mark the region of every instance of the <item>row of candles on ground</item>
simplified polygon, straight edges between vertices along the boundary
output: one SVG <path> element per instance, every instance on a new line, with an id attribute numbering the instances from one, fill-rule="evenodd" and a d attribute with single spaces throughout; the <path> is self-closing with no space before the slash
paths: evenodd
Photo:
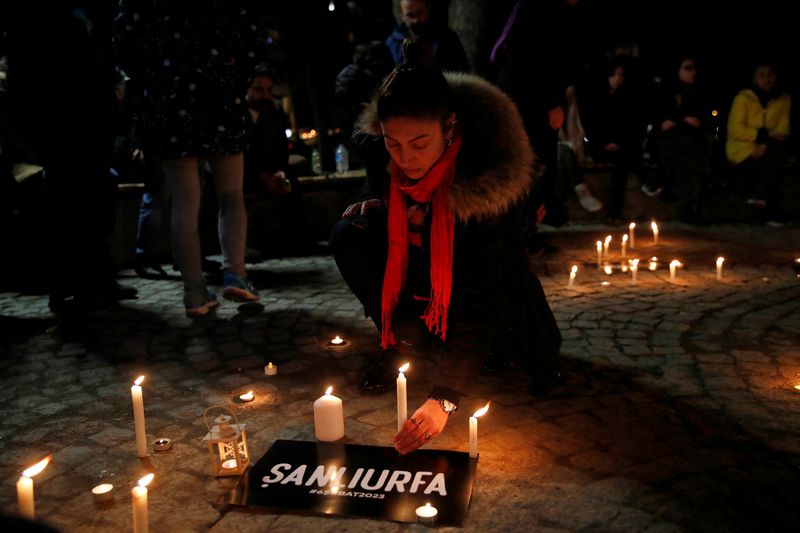
<path id="1" fill-rule="evenodd" d="M 339 440 L 344 437 L 344 420 L 342 400 L 332 394 L 333 387 L 328 387 L 324 395 L 317 399 L 314 403 L 314 412 L 315 434 L 318 440 L 327 442 Z M 397 415 L 397 432 L 401 431 L 408 417 L 407 404 L 407 379 L 405 375 L 410 365 L 407 363 L 398 369 L 398 376 L 396 380 Z M 478 417 L 483 416 L 489 409 L 490 401 L 484 407 L 475 411 L 469 420 L 469 454 L 471 458 L 478 458 Z"/>
<path id="2" fill-rule="evenodd" d="M 622 262 L 622 272 L 630 270 L 631 274 L 631 282 L 636 285 L 640 259 L 628 259 L 627 264 Z M 669 263 L 670 277 L 670 283 L 676 283 L 676 270 L 684 266 L 678 259 L 674 259 Z M 716 270 L 716 279 L 722 281 L 722 269 L 725 258 L 721 256 L 715 260 Z M 572 265 L 570 272 L 568 284 L 568 288 L 573 289 L 578 270 L 578 265 Z M 657 270 L 658 262 L 658 257 L 651 257 L 647 268 L 652 271 Z M 611 265 L 607 264 L 602 265 L 598 263 L 598 268 L 604 270 L 606 274 L 610 275 L 613 271 Z"/>
<path id="3" fill-rule="evenodd" d="M 35 520 L 35 506 L 33 477 L 42 472 L 51 460 L 50 455 L 37 464 L 23 471 L 17 483 L 17 491 L 19 510 L 20 515 L 30 520 Z M 155 475 L 151 473 L 138 480 L 137 485 L 131 490 L 133 515 L 133 533 L 146 533 L 148 529 L 148 491 L 147 487 Z M 95 486 L 92 490 L 94 501 L 100 503 L 110 501 L 113 497 L 113 484 L 105 483 Z"/>
<path id="4" fill-rule="evenodd" d="M 242 473 L 249 461 L 245 438 L 245 425 L 237 422 L 233 427 L 228 423 L 232 417 L 220 417 L 215 420 L 216 425 L 209 428 L 209 434 L 203 439 L 208 441 L 214 475 L 237 475 Z M 318 440 L 327 442 L 339 440 L 344 437 L 343 401 L 332 394 L 333 388 L 329 386 L 324 394 L 313 403 L 314 413 L 315 435 Z M 35 517 L 34 488 L 33 477 L 42 472 L 50 461 L 50 456 L 22 472 L 17 484 L 19 513 L 32 521 Z M 140 375 L 131 386 L 137 456 L 144 459 L 148 453 L 142 386 L 145 377 Z M 132 489 L 133 523 L 134 533 L 148 533 L 147 507 L 148 485 L 155 475 L 151 473 L 138 480 L 137 485 Z M 410 365 L 407 363 L 401 367 L 396 381 L 397 393 L 397 429 L 401 430 L 407 418 L 407 379 L 405 375 Z M 469 453 L 471 458 L 478 458 L 478 418 L 488 411 L 490 403 L 482 407 L 469 418 Z M 114 485 L 109 483 L 103 483 L 94 487 L 91 492 L 95 502 L 100 503 L 112 500 L 114 496 Z M 421 521 L 430 521 L 436 517 L 437 509 L 427 505 L 416 510 Z M 171 448 L 171 439 L 160 438 L 153 442 L 154 451 L 165 451 Z M 255 392 L 249 391 L 238 396 L 242 402 L 252 402 L 255 398 Z M 270 362 L 264 369 L 265 375 L 276 375 L 277 367 Z M 330 342 L 335 346 L 345 344 L 344 340 L 338 336 Z M 215 445 L 219 446 L 220 463 L 218 463 L 212 449 Z M 226 447 L 234 449 L 233 458 L 229 459 Z"/>

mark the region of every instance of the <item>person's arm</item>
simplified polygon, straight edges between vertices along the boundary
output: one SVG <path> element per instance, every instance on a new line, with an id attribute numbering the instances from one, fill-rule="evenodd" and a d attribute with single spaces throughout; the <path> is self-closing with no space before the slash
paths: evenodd
<path id="1" fill-rule="evenodd" d="M 457 409 L 462 394 L 454 390 L 443 386 L 435 386 L 424 403 L 420 406 L 404 424 L 402 428 L 394 437 L 395 448 L 402 454 L 407 454 L 426 444 L 441 433 L 444 429 L 450 415 Z"/>
<path id="2" fill-rule="evenodd" d="M 731 108 L 728 119 L 727 132 L 729 138 L 745 142 L 755 143 L 758 135 L 758 127 L 747 124 L 747 98 L 743 93 L 739 93 L 734 99 Z"/>

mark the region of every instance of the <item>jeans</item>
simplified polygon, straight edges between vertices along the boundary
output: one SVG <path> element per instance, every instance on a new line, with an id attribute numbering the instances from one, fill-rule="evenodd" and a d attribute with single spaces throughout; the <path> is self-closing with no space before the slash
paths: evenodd
<path id="1" fill-rule="evenodd" d="M 204 304 L 206 293 L 206 283 L 201 264 L 202 259 L 198 227 L 202 187 L 200 176 L 200 161 L 198 157 L 191 156 L 161 161 L 168 193 L 172 198 L 171 236 L 174 259 L 182 275 L 184 286 L 184 303 L 188 308 Z M 247 226 L 247 217 L 243 195 L 243 155 L 239 153 L 225 156 L 209 156 L 204 160 L 210 165 L 219 204 L 218 225 L 219 242 L 224 260 L 223 268 L 242 277 L 246 276 L 244 262 Z"/>

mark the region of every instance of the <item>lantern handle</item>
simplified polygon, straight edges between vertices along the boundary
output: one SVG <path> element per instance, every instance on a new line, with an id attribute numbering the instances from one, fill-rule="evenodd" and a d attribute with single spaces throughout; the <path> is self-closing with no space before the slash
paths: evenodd
<path id="1" fill-rule="evenodd" d="M 204 421 L 206 425 L 209 432 L 211 431 L 212 426 L 208 420 L 208 412 L 213 409 L 218 409 L 226 411 L 231 414 L 235 422 L 237 431 L 240 427 L 238 418 L 235 412 L 234 412 L 229 408 L 225 406 L 221 405 L 214 405 L 207 408 L 204 413 Z"/>

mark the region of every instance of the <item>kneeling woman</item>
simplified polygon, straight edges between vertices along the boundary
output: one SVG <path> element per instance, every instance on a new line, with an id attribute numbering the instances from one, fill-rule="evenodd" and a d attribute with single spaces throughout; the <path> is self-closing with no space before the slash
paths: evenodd
<path id="1" fill-rule="evenodd" d="M 532 185 L 533 154 L 516 107 L 504 93 L 481 78 L 466 74 L 444 74 L 430 66 L 405 64 L 397 67 L 384 81 L 372 103 L 360 117 L 360 129 L 383 141 L 391 159 L 389 184 L 373 183 L 364 201 L 350 206 L 332 231 L 330 245 L 341 274 L 381 333 L 381 358 L 362 378 L 362 390 L 381 390 L 393 383 L 400 363 L 396 350 L 397 341 L 408 339 L 401 333 L 408 320 L 424 323 L 425 330 L 452 353 L 463 343 L 487 357 L 483 371 L 499 373 L 510 361 L 530 372 L 532 393 L 544 393 L 562 379 L 555 364 L 562 338 L 538 279 L 530 272 L 524 233 L 524 205 Z M 413 450 L 440 434 L 461 396 L 457 391 L 438 386 L 395 437 L 395 445 L 402 454 Z"/>

